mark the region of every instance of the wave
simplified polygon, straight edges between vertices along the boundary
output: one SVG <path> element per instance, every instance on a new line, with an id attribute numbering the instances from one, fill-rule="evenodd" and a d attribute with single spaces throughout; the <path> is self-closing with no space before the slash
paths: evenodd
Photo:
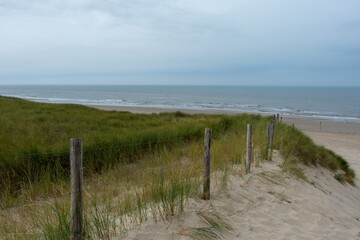
<path id="1" fill-rule="evenodd" d="M 262 113 L 274 114 L 278 113 L 284 115 L 302 116 L 307 117 L 327 119 L 334 121 L 349 122 L 360 123 L 360 117 L 354 116 L 346 116 L 338 114 L 334 112 L 326 112 L 307 110 L 297 109 L 289 107 L 279 107 L 267 106 L 252 104 L 239 104 L 215 102 L 202 102 L 198 101 L 194 102 L 184 102 L 164 100 L 164 98 L 148 101 L 135 101 L 124 99 L 96 99 L 74 98 L 52 97 L 50 98 L 18 95 L 2 95 L 4 96 L 20 98 L 37 102 L 58 103 L 75 104 L 101 106 L 138 107 L 161 108 L 181 109 L 190 110 L 220 110 L 237 112 Z"/>

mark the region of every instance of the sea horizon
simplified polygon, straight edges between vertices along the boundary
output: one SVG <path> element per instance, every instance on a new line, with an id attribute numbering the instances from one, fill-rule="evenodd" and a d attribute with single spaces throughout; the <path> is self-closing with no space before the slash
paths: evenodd
<path id="1" fill-rule="evenodd" d="M 58 103 L 70 103 L 86 105 L 130 107 L 160 108 L 186 110 L 224 110 L 237 112 L 264 113 L 320 118 L 328 119 L 334 121 L 360 123 L 360 87 L 336 86 L 246 86 L 214 85 L 210 86 L 194 85 L 103 85 L 84 85 L 80 84 L 68 85 L 61 84 L 11 85 L 0 85 L 0 96 L 15 97 L 37 102 Z"/>

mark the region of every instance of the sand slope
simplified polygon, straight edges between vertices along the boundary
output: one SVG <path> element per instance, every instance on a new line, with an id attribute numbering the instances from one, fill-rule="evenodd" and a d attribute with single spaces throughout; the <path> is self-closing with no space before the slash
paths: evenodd
<path id="1" fill-rule="evenodd" d="M 281 157 L 275 154 L 273 162 L 263 162 L 260 167 L 254 168 L 251 174 L 243 175 L 243 171 L 235 170 L 230 176 L 227 185 L 223 186 L 219 182 L 217 186 L 218 190 L 212 194 L 211 201 L 207 202 L 200 199 L 189 199 L 184 212 L 181 216 L 171 217 L 166 221 L 156 223 L 150 220 L 126 234 L 125 239 L 157 239 L 161 240 L 170 239 L 209 239 L 196 234 L 202 227 L 209 228 L 203 216 L 214 212 L 232 227 L 231 231 L 224 230 L 222 239 L 309 239 L 360 240 L 360 124 L 333 122 L 329 120 L 288 116 L 282 116 L 283 122 L 293 125 L 303 131 L 318 144 L 330 149 L 347 160 L 357 176 L 356 182 L 357 186 L 343 185 L 334 179 L 334 174 L 327 169 L 311 167 L 303 167 L 307 182 L 282 172 L 278 165 L 282 162 Z M 109 108 L 102 106 L 96 107 L 108 110 L 128 111 L 136 113 L 152 113 L 176 111 L 172 109 L 130 108 L 119 107 Z M 221 111 L 204 111 L 208 114 L 237 114 L 237 112 Z M 203 111 L 193 111 L 183 110 L 189 113 L 202 113 Z"/>
<path id="2" fill-rule="evenodd" d="M 329 149 L 330 149 L 347 160 L 351 167 L 356 173 L 358 180 L 360 175 L 360 135 L 354 134 L 339 134 L 319 132 L 313 132 L 305 131 L 306 134 L 311 137 L 316 144 L 324 146 Z"/>
<path id="3" fill-rule="evenodd" d="M 259 167 L 254 169 L 251 174 L 243 175 L 235 171 L 230 177 L 227 186 L 220 188 L 209 203 L 199 199 L 190 199 L 183 215 L 160 223 L 145 223 L 139 228 L 128 233 L 125 239 L 194 239 L 195 228 L 209 226 L 201 216 L 205 213 L 214 211 L 230 224 L 233 230 L 224 232 L 223 239 L 329 239 L 360 240 L 360 189 L 349 185 L 342 185 L 333 178 L 334 174 L 326 169 L 306 167 L 304 169 L 308 182 L 282 172 L 278 165 L 281 164 L 281 158 L 275 154 L 273 162 L 265 162 Z"/>

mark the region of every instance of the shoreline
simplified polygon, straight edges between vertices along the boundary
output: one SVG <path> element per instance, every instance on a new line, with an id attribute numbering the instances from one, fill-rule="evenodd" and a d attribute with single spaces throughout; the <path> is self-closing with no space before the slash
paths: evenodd
<path id="1" fill-rule="evenodd" d="M 235 109 L 207 108 L 188 108 L 172 106 L 155 106 L 133 105 L 124 106 L 118 105 L 114 105 L 98 104 L 87 102 L 58 101 L 53 101 L 41 100 L 37 98 L 32 98 L 20 96 L 12 95 L 0 95 L 0 96 L 4 97 L 8 97 L 17 98 L 29 101 L 41 103 L 60 104 L 76 104 L 90 107 L 103 110 L 112 111 L 127 111 L 132 113 L 149 114 L 155 113 L 174 112 L 179 111 L 190 114 L 228 114 L 233 115 L 246 113 L 247 114 L 270 116 L 279 113 L 283 118 L 292 119 L 298 119 L 296 118 L 304 119 L 315 120 L 327 122 L 347 124 L 356 125 L 360 125 L 360 118 L 356 117 L 342 116 L 312 115 L 306 115 L 287 113 L 281 113 L 281 111 L 276 111 L 272 112 L 268 111 L 250 111 Z M 295 120 L 294 124 L 297 122 Z M 356 133 L 360 134 L 360 132 Z"/>
<path id="2" fill-rule="evenodd" d="M 316 132 L 334 133 L 345 134 L 360 135 L 360 123 L 348 122 L 334 121 L 330 119 L 323 118 L 317 117 L 313 117 L 290 115 L 280 115 L 282 118 L 282 122 L 286 123 L 290 125 L 295 124 L 293 125 L 303 131 Z M 194 109 L 160 108 L 155 107 L 127 106 L 119 106 L 97 105 L 86 105 L 86 106 L 102 110 L 111 111 L 124 111 L 133 113 L 138 114 L 156 114 L 170 112 L 175 112 L 179 111 L 190 114 L 224 114 L 229 115 L 246 114 L 250 114 L 266 116 L 271 116 L 277 113 L 264 113 L 242 112 L 234 110 L 208 109 Z"/>

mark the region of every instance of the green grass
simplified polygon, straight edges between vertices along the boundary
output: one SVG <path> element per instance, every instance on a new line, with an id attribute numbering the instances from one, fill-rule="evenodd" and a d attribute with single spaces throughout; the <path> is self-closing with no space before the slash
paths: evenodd
<path id="1" fill-rule="evenodd" d="M 56 104 L 36 103 L 14 98 L 0 97 L 0 188 L 2 192 L 9 193 L 19 191 L 25 186 L 32 188 L 40 181 L 41 188 L 51 189 L 56 192 L 52 184 L 60 179 L 68 179 L 69 173 L 69 138 L 74 137 L 81 137 L 84 142 L 84 175 L 89 175 L 100 172 L 120 163 L 131 163 L 159 147 L 169 147 L 195 139 L 202 139 L 204 127 L 212 127 L 215 138 L 232 130 L 239 135 L 237 156 L 233 161 L 241 160 L 245 152 L 244 127 L 248 123 L 252 123 L 254 131 L 253 141 L 257 146 L 262 157 L 264 157 L 265 140 L 264 136 L 265 126 L 268 119 L 257 116 L 246 115 L 234 116 L 208 115 L 189 115 L 181 112 L 157 114 L 132 114 L 127 112 L 103 111 L 83 106 L 67 104 Z M 290 157 L 306 164 L 319 164 L 333 170 L 342 169 L 344 173 L 341 179 L 353 183 L 354 173 L 343 159 L 325 148 L 316 146 L 310 139 L 296 129 L 283 124 L 277 124 L 274 148 L 277 148 L 286 159 Z"/>
<path id="2" fill-rule="evenodd" d="M 84 161 L 85 174 L 97 172 L 123 162 L 133 162 L 144 154 L 159 146 L 170 146 L 195 138 L 201 138 L 205 126 L 212 127 L 216 134 L 223 132 L 234 123 L 234 119 L 222 116 L 213 116 L 203 115 L 191 116 L 181 113 L 171 113 L 144 115 L 146 114 L 133 114 L 125 112 L 107 112 L 76 105 L 59 105 L 30 102 L 12 98 L 0 97 L 0 153 L 0 189 L 10 191 L 19 190 L 24 183 L 43 182 L 52 182 L 69 177 L 69 138 L 74 137 L 81 137 L 84 142 Z"/>
<path id="3" fill-rule="evenodd" d="M 220 188 L 224 188 L 232 165 L 243 165 L 246 149 L 246 123 L 253 123 L 253 141 L 254 161 L 258 163 L 267 157 L 265 138 L 265 125 L 271 119 L 257 115 L 240 114 L 235 116 L 213 115 L 190 115 L 180 112 L 149 115 L 102 111 L 82 106 L 37 103 L 11 98 L 0 97 L 0 192 L 0 207 L 10 207 L 15 204 L 34 203 L 36 207 L 13 209 L 9 219 L 0 218 L 0 233 L 10 239 L 61 239 L 69 234 L 69 137 L 81 137 L 84 141 L 84 239 L 110 239 L 112 235 L 118 236 L 148 220 L 161 221 L 180 215 L 184 210 L 188 197 L 200 197 L 202 184 L 203 138 L 205 127 L 211 127 L 213 131 L 211 155 L 211 168 L 215 179 L 211 185 Z M 278 123 L 275 129 L 275 140 L 272 148 L 279 150 L 284 159 L 282 166 L 284 170 L 304 179 L 299 163 L 310 165 L 319 165 L 336 171 L 335 179 L 353 184 L 354 173 L 343 159 L 327 149 L 317 146 L 307 137 L 295 128 Z M 217 240 L 228 227 L 216 214 L 199 212 L 199 216 L 203 218 L 209 227 L 189 229 L 186 233 L 200 239 L 210 237 Z M 47 197 L 62 196 L 54 202 Z"/>
<path id="4" fill-rule="evenodd" d="M 210 239 L 223 239 L 223 234 L 226 232 L 231 232 L 233 229 L 229 222 L 226 221 L 224 217 L 219 214 L 211 205 L 210 208 L 205 210 L 197 211 L 197 215 L 202 219 L 206 226 L 204 227 L 193 227 L 185 229 L 181 229 L 179 232 L 180 235 L 188 236 L 194 239 L 205 239 L 203 240 Z"/>

